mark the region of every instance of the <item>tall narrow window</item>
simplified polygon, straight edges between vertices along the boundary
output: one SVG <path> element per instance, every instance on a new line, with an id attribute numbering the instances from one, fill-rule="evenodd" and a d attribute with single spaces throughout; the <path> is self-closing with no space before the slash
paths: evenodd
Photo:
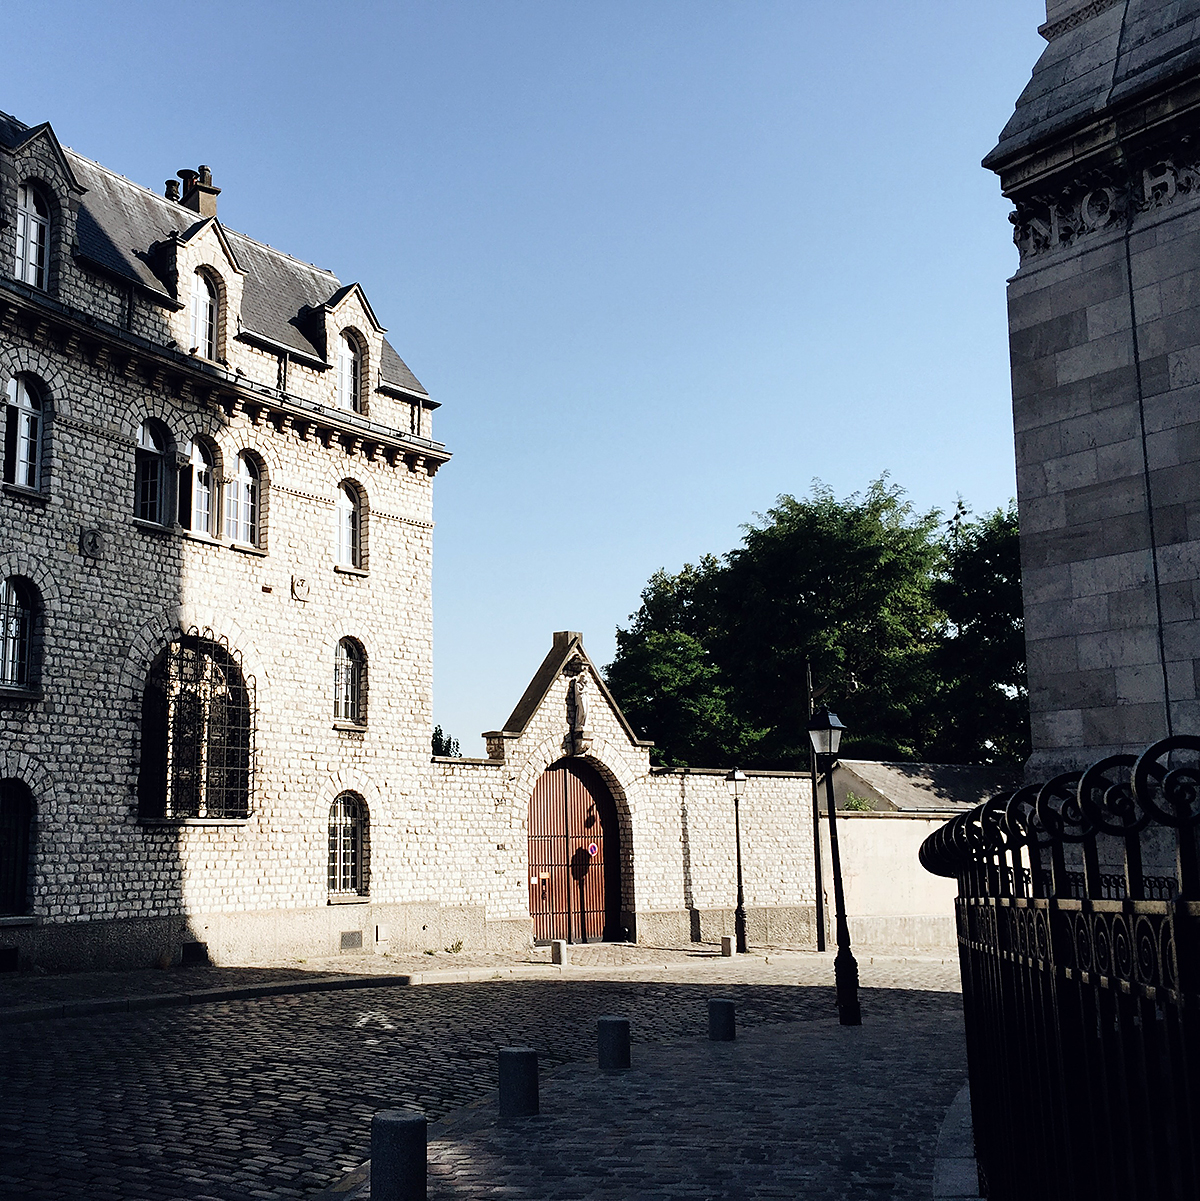
<path id="1" fill-rule="evenodd" d="M 182 636 L 157 658 L 147 677 L 143 698 L 142 742 L 139 781 L 140 811 L 143 817 L 174 818 L 244 818 L 248 814 L 254 728 L 253 679 L 247 680 L 235 655 L 218 641 L 194 631 Z"/>
<path id="2" fill-rule="evenodd" d="M 6 392 L 5 448 L 4 457 L 4 481 L 32 489 L 39 489 L 41 484 L 43 427 L 43 403 L 35 387 L 23 376 L 16 376 L 9 381 Z"/>
<path id="3" fill-rule="evenodd" d="M 334 720 L 364 724 L 366 720 L 366 658 L 362 646 L 352 638 L 343 638 L 338 644 L 335 657 L 334 698 Z"/>
<path id="4" fill-rule="evenodd" d="M 29 909 L 28 876 L 33 808 L 33 800 L 28 788 L 21 780 L 11 779 L 0 780 L 0 916 L 24 915 Z"/>
<path id="5" fill-rule="evenodd" d="M 151 422 L 144 422 L 139 429 L 135 454 L 135 516 L 141 520 L 162 524 L 166 515 L 164 506 L 166 438 Z"/>
<path id="6" fill-rule="evenodd" d="M 218 298 L 215 286 L 204 272 L 198 270 L 193 277 L 191 304 L 191 343 L 196 355 L 214 361 L 217 357 Z"/>
<path id="7" fill-rule="evenodd" d="M 330 808 L 329 825 L 328 888 L 331 894 L 365 894 L 367 890 L 365 868 L 366 846 L 366 807 L 361 799 L 352 794 L 341 794 Z"/>
<path id="8" fill-rule="evenodd" d="M 361 354 L 357 345 L 348 335 L 342 334 L 339 340 L 338 363 L 338 390 L 337 403 L 340 408 L 357 412 L 361 411 Z"/>
<path id="9" fill-rule="evenodd" d="M 16 222 L 16 277 L 21 281 L 43 290 L 47 289 L 48 275 L 49 211 L 44 200 L 32 185 L 25 184 L 18 188 Z"/>
<path id="10" fill-rule="evenodd" d="M 225 536 L 232 541 L 256 547 L 260 545 L 260 474 L 257 466 L 249 454 L 243 452 L 238 456 L 236 475 L 227 482 L 225 492 Z"/>
<path id="11" fill-rule="evenodd" d="M 197 533 L 214 535 L 214 493 L 213 489 L 214 467 L 212 455 L 201 442 L 193 442 L 190 447 L 189 462 L 180 468 L 179 481 L 179 522 L 185 528 Z"/>
<path id="12" fill-rule="evenodd" d="M 0 685 L 18 688 L 29 688 L 32 684 L 32 663 L 34 612 L 33 593 L 31 588 L 18 579 L 9 577 L 0 582 Z"/>
<path id="13" fill-rule="evenodd" d="M 336 561 L 339 565 L 362 568 L 362 507 L 360 495 L 353 485 L 344 482 L 339 488 L 336 510 Z"/>

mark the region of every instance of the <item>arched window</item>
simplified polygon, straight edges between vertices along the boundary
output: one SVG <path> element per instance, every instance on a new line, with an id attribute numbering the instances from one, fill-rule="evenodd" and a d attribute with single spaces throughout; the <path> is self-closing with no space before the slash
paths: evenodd
<path id="1" fill-rule="evenodd" d="M 35 385 L 26 376 L 18 375 L 9 380 L 6 391 L 5 449 L 4 456 L 4 481 L 35 490 L 41 488 L 42 458 L 42 445 L 44 433 L 44 416 L 43 403 Z"/>
<path id="2" fill-rule="evenodd" d="M 211 536 L 215 534 L 214 492 L 214 463 L 212 454 L 202 442 L 194 441 L 186 450 L 189 456 L 188 462 L 179 469 L 179 523 L 186 529 Z"/>
<path id="3" fill-rule="evenodd" d="M 253 681 L 247 681 L 236 657 L 222 643 L 193 631 L 171 644 L 158 658 L 148 673 L 143 698 L 142 739 L 139 791 L 140 811 L 143 817 L 172 818 L 245 818 L 248 814 L 254 728 Z"/>
<path id="4" fill-rule="evenodd" d="M 362 357 L 359 347 L 349 335 L 343 334 L 339 337 L 338 357 L 337 398 L 338 408 L 357 412 L 361 411 L 361 383 Z"/>
<path id="5" fill-rule="evenodd" d="M 335 656 L 334 699 L 334 720 L 366 724 L 366 656 L 361 645 L 353 638 L 343 638 L 338 644 Z"/>
<path id="6" fill-rule="evenodd" d="M 167 437 L 153 422 L 142 422 L 138 432 L 135 455 L 135 516 L 141 520 L 161 524 L 165 523 L 165 496 Z"/>
<path id="7" fill-rule="evenodd" d="M 260 471 L 252 456 L 245 452 L 238 455 L 236 475 L 227 481 L 225 491 L 225 536 L 232 541 L 255 547 L 260 546 Z"/>
<path id="8" fill-rule="evenodd" d="M 34 589 L 24 581 L 11 576 L 0 582 L 0 685 L 12 688 L 30 688 L 33 684 L 33 637 L 36 608 Z"/>
<path id="9" fill-rule="evenodd" d="M 29 789 L 21 780 L 4 778 L 0 783 L 0 916 L 13 916 L 27 914 L 29 907 L 28 887 L 33 801 Z"/>
<path id="10" fill-rule="evenodd" d="M 48 287 L 48 256 L 50 215 L 47 204 L 33 185 L 23 184 L 18 189 L 17 197 L 16 248 L 16 278 L 43 291 Z"/>
<path id="11" fill-rule="evenodd" d="M 191 343 L 194 353 L 205 359 L 216 360 L 218 348 L 218 325 L 219 305 L 217 289 L 205 272 L 197 270 L 193 277 L 191 300 Z"/>
<path id="12" fill-rule="evenodd" d="M 339 488 L 336 506 L 336 561 L 339 565 L 357 568 L 362 568 L 362 504 L 361 495 L 356 487 L 349 483 L 342 483 Z"/>
<path id="13" fill-rule="evenodd" d="M 367 833 L 367 810 L 363 800 L 350 792 L 336 798 L 330 810 L 329 820 L 328 891 L 332 894 L 366 895 L 368 891 L 366 861 L 368 848 Z"/>

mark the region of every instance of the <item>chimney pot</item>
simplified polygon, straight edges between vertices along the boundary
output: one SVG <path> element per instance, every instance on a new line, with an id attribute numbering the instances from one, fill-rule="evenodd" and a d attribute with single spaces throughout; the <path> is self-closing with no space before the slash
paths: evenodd
<path id="1" fill-rule="evenodd" d="M 169 179 L 165 181 L 165 197 L 169 200 L 178 202 L 180 197 L 179 188 L 179 180 L 175 179 Z"/>
<path id="2" fill-rule="evenodd" d="M 179 203 L 204 217 L 217 217 L 217 197 L 221 190 L 213 185 L 211 172 L 207 166 L 202 165 L 198 171 L 183 169 L 176 173 L 183 182 L 183 193 Z"/>
<path id="3" fill-rule="evenodd" d="M 199 182 L 207 187 L 212 185 L 212 176 L 209 167 L 205 165 L 200 165 L 199 170 Z"/>

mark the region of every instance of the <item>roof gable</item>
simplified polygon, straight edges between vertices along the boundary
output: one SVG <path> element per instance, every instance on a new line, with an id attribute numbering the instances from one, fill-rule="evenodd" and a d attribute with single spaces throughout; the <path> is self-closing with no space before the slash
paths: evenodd
<path id="1" fill-rule="evenodd" d="M 384 333 L 386 328 L 380 324 L 360 284 L 356 282 L 342 286 L 329 297 L 324 306 L 330 313 L 335 313 L 350 301 L 352 297 L 356 298 L 363 313 L 371 323 L 374 329 L 380 333 Z"/>
<path id="2" fill-rule="evenodd" d="M 241 274 L 245 274 L 237 255 L 217 217 L 207 217 L 202 219 L 177 236 L 179 243 L 184 245 L 200 239 L 207 233 L 211 232 L 221 249 L 231 269 Z"/>
<path id="3" fill-rule="evenodd" d="M 42 143 L 56 161 L 69 188 L 79 196 L 87 190 L 78 179 L 64 150 L 48 121 L 30 129 L 9 147 L 10 152 L 14 154 L 34 148 L 38 142 Z"/>

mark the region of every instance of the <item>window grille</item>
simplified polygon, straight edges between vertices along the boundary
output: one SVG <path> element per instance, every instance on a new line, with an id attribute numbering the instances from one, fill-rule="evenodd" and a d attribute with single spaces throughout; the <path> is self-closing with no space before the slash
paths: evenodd
<path id="1" fill-rule="evenodd" d="M 253 677 L 245 677 L 238 656 L 208 631 L 190 630 L 160 654 L 148 675 L 143 699 L 142 758 L 138 789 L 142 816 L 166 818 L 245 818 L 248 814 L 253 771 L 255 716 Z"/>
<path id="2" fill-rule="evenodd" d="M 0 916 L 24 915 L 28 910 L 28 875 L 33 807 L 31 794 L 23 781 L 12 779 L 0 780 Z"/>
<path id="3" fill-rule="evenodd" d="M 335 669 L 334 690 L 335 695 L 334 712 L 335 720 L 366 724 L 366 658 L 362 648 L 354 639 L 344 638 L 338 644 L 335 657 Z"/>
<path id="4" fill-rule="evenodd" d="M 226 537 L 233 541 L 256 547 L 260 545 L 259 509 L 260 505 L 260 478 L 258 469 L 250 456 L 243 452 L 237 459 L 237 473 L 226 485 L 226 512 L 225 529 Z"/>
<path id="5" fill-rule="evenodd" d="M 215 286 L 203 271 L 198 271 L 194 274 L 191 301 L 191 341 L 194 352 L 204 358 L 215 361 L 217 357 L 218 298 Z"/>
<path id="6" fill-rule="evenodd" d="M 356 344 L 348 335 L 343 334 L 339 341 L 338 366 L 338 391 L 337 395 L 338 407 L 357 412 L 361 411 L 361 354 Z"/>
<path id="7" fill-rule="evenodd" d="M 361 500 L 356 490 L 350 484 L 342 484 L 339 489 L 336 510 L 336 561 L 341 565 L 360 568 L 362 564 L 361 541 L 362 520 L 361 515 Z"/>
<path id="8" fill-rule="evenodd" d="M 162 525 L 164 517 L 164 495 L 166 442 L 163 436 L 148 422 L 144 422 L 139 429 L 135 454 L 135 517 Z"/>
<path id="9" fill-rule="evenodd" d="M 329 817 L 328 890 L 331 894 L 363 894 L 367 892 L 365 871 L 366 837 L 366 808 L 361 799 L 352 794 L 343 794 L 337 798 L 331 807 Z"/>
<path id="10" fill-rule="evenodd" d="M 31 683 L 33 605 L 29 591 L 13 578 L 8 578 L 0 582 L 0 685 L 27 689 Z"/>
<path id="11" fill-rule="evenodd" d="M 49 233 L 49 208 L 33 186 L 27 184 L 19 187 L 17 199 L 16 244 L 16 276 L 18 280 L 42 290 L 47 288 L 47 277 Z"/>
<path id="12" fill-rule="evenodd" d="M 4 481 L 37 490 L 41 485 L 41 451 L 43 416 L 43 404 L 37 392 L 23 376 L 16 376 L 9 380 L 6 391 L 5 426 Z"/>

